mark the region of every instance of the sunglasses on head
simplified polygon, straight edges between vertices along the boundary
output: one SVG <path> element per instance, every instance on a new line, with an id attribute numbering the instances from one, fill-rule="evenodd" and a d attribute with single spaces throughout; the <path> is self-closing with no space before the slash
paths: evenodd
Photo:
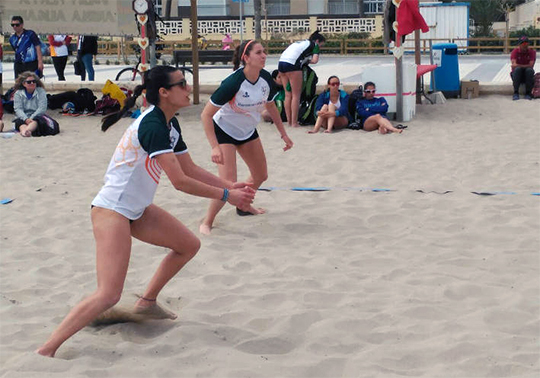
<path id="1" fill-rule="evenodd" d="M 338 82 L 333 82 L 328 84 L 331 86 L 338 86 L 341 84 Z"/>
<path id="2" fill-rule="evenodd" d="M 168 84 L 166 87 L 168 89 L 169 89 L 175 86 L 179 86 L 180 88 L 185 89 L 186 88 L 188 84 L 185 78 L 175 83 Z"/>
<path id="3" fill-rule="evenodd" d="M 364 90 L 365 93 L 374 93 L 377 91 L 374 89 L 372 90 Z"/>
<path id="4" fill-rule="evenodd" d="M 22 24 L 18 23 L 12 23 L 11 26 L 14 27 L 18 27 Z"/>
<path id="5" fill-rule="evenodd" d="M 25 81 L 24 82 L 24 83 L 29 84 L 35 84 L 38 82 L 35 80 L 27 80 Z"/>

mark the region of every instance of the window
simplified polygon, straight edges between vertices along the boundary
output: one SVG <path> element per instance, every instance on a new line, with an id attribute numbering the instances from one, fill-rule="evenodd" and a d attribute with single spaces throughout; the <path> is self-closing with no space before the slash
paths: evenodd
<path id="1" fill-rule="evenodd" d="M 328 14 L 346 14 L 350 15 L 359 13 L 358 2 L 357 0 L 328 0 Z"/>
<path id="2" fill-rule="evenodd" d="M 364 0 L 364 14 L 368 15 L 371 14 L 371 15 L 376 14 L 383 14 L 384 12 L 385 0 Z"/>
<path id="3" fill-rule="evenodd" d="M 163 16 L 163 13 L 164 11 L 162 3 L 163 3 L 163 0 L 155 0 L 154 2 L 155 8 L 154 6 L 155 12 L 155 13 L 159 15 L 159 16 Z"/>
<path id="4" fill-rule="evenodd" d="M 289 15 L 290 13 L 290 0 L 266 0 L 266 4 L 267 12 L 268 15 Z"/>

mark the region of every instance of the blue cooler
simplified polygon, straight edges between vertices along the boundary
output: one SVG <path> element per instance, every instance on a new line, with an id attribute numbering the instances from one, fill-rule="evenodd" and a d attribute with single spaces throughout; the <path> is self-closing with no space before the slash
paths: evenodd
<path id="1" fill-rule="evenodd" d="M 458 49 L 456 44 L 450 43 L 441 43 L 432 45 L 433 62 L 438 66 L 434 71 L 434 81 L 431 85 L 431 90 L 440 91 L 447 97 L 458 97 L 460 93 L 460 83 L 458 57 Z"/>

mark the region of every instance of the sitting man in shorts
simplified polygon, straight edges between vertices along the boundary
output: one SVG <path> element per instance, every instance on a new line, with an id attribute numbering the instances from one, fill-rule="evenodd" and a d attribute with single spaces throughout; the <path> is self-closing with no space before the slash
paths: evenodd
<path id="1" fill-rule="evenodd" d="M 376 88 L 374 82 L 367 82 L 364 86 L 364 98 L 358 100 L 356 104 L 356 109 L 357 113 L 360 118 L 361 128 L 367 131 L 371 131 L 378 130 L 380 134 L 385 134 L 394 132 L 401 133 L 406 126 L 397 125 L 399 126 L 395 128 L 387 118 L 388 104 L 384 97 L 379 98 L 375 97 Z"/>
<path id="2" fill-rule="evenodd" d="M 518 39 L 519 47 L 514 49 L 511 53 L 511 65 L 512 71 L 511 75 L 514 89 L 513 100 L 519 100 L 519 87 L 523 82 L 525 85 L 525 99 L 531 100 L 532 96 L 531 94 L 534 84 L 534 66 L 536 59 L 536 51 L 528 47 L 529 41 L 526 36 L 523 36 Z"/>

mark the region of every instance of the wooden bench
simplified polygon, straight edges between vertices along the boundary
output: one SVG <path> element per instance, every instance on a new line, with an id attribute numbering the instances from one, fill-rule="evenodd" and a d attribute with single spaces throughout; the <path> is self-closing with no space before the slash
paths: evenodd
<path id="1" fill-rule="evenodd" d="M 232 68 L 232 65 L 226 65 L 232 61 L 234 52 L 233 50 L 199 50 L 199 62 L 203 64 L 206 63 L 221 63 L 226 66 L 220 66 L 219 68 Z M 183 70 L 191 71 L 190 67 L 186 67 L 186 63 L 190 63 L 193 64 L 192 57 L 192 50 L 174 50 L 173 53 L 173 57 L 176 68 L 181 64 Z M 219 67 L 212 67 L 217 68 Z"/>

